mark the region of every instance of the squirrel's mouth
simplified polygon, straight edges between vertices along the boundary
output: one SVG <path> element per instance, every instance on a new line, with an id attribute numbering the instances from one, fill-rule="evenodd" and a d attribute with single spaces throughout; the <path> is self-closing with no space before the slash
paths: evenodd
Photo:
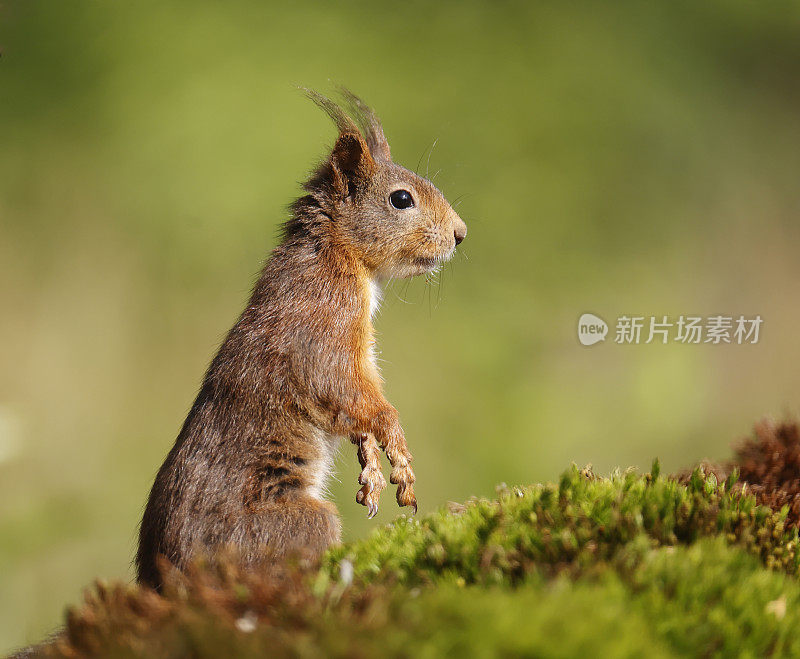
<path id="1" fill-rule="evenodd" d="M 427 271 L 432 271 L 437 269 L 440 267 L 451 258 L 455 250 L 453 248 L 452 250 L 438 254 L 434 256 L 415 257 L 414 264 L 418 267 Z"/>
<path id="2" fill-rule="evenodd" d="M 439 259 L 432 257 L 417 257 L 415 260 L 415 264 L 427 270 L 432 270 L 436 268 L 439 263 Z"/>
<path id="3" fill-rule="evenodd" d="M 450 254 L 443 254 L 434 256 L 414 256 L 410 255 L 395 265 L 390 272 L 384 272 L 382 276 L 386 277 L 407 278 L 436 272 L 449 258 Z"/>
<path id="4" fill-rule="evenodd" d="M 396 266 L 393 275 L 399 278 L 403 278 L 432 273 L 437 271 L 452 257 L 454 250 L 452 249 L 448 251 L 434 251 L 432 255 L 421 255 L 409 254 Z"/>

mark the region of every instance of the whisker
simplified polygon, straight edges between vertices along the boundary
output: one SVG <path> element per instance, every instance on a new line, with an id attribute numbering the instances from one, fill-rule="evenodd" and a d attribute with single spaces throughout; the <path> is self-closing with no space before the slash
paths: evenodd
<path id="1" fill-rule="evenodd" d="M 433 316 L 432 315 L 432 309 L 431 305 L 432 299 L 432 293 L 431 280 L 426 276 L 426 290 L 428 298 L 428 305 L 429 317 Z"/>
<path id="2" fill-rule="evenodd" d="M 433 143 L 428 153 L 428 156 L 426 166 L 426 171 L 425 178 L 428 178 L 429 168 L 431 156 L 434 149 L 438 142 L 438 138 L 436 138 Z"/>
<path id="3" fill-rule="evenodd" d="M 437 310 L 442 300 L 442 292 L 444 285 L 444 269 L 443 269 L 437 285 L 437 301 L 435 307 Z"/>
<path id="4" fill-rule="evenodd" d="M 423 160 L 428 153 L 428 160 L 430 159 L 429 150 L 435 146 L 435 140 L 431 147 L 426 147 L 419 159 L 416 168 L 413 170 L 418 176 L 422 158 Z"/>
<path id="5" fill-rule="evenodd" d="M 391 290 L 392 294 L 400 301 L 406 304 L 412 304 L 412 303 L 400 295 L 391 284 L 394 282 L 394 278 L 390 278 L 390 279 L 387 283 L 386 290 Z"/>
<path id="6" fill-rule="evenodd" d="M 407 297 L 409 287 L 411 282 L 411 278 L 409 278 L 405 280 L 405 284 L 403 292 L 403 297 Z"/>
<path id="7" fill-rule="evenodd" d="M 422 160 L 425 156 L 427 149 L 428 148 L 426 148 L 421 155 L 418 160 L 418 162 L 416 166 L 413 170 L 415 174 L 419 175 L 419 170 L 421 163 Z"/>

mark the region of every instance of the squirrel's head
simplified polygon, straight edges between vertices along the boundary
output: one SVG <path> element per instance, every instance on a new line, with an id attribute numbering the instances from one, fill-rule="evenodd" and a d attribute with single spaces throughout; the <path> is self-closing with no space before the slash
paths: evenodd
<path id="1" fill-rule="evenodd" d="M 434 271 L 452 256 L 456 247 L 466 237 L 467 227 L 440 191 L 428 180 L 392 162 L 389 147 L 379 120 L 363 102 L 347 90 L 341 90 L 350 109 L 349 115 L 336 103 L 312 91 L 307 91 L 308 96 L 330 115 L 339 129 L 339 135 L 330 155 L 304 186 L 310 194 L 297 202 L 296 209 L 303 209 L 319 215 L 312 221 L 316 228 L 330 234 L 338 243 L 350 249 L 377 278 L 403 278 Z M 287 227 L 287 233 L 292 233 L 291 222 Z"/>

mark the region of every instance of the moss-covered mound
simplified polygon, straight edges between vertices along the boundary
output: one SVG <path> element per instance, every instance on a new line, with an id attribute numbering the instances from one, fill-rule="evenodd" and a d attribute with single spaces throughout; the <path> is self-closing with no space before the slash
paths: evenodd
<path id="1" fill-rule="evenodd" d="M 98 585 L 88 593 L 85 605 L 68 613 L 66 634 L 44 652 L 49 656 L 155 657 L 342 656 L 619 656 L 800 655 L 800 592 L 797 524 L 787 522 L 791 501 L 779 509 L 763 504 L 784 501 L 778 494 L 769 499 L 765 483 L 738 483 L 736 464 L 715 470 L 700 467 L 681 479 L 663 477 L 656 462 L 649 474 L 621 473 L 603 479 L 586 470 L 568 469 L 557 483 L 502 489 L 494 500 L 472 500 L 420 519 L 402 517 L 360 541 L 331 550 L 319 566 L 299 564 L 242 574 L 231 561 L 196 567 L 184 576 L 172 575 L 163 595 L 129 585 Z M 756 446 L 787 432 L 757 434 L 746 453 L 756 474 Z M 797 434 L 783 443 L 790 451 Z"/>

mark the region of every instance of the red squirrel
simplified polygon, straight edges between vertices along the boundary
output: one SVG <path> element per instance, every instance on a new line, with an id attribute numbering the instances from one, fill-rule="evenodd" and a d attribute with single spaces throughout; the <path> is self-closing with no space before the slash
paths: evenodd
<path id="1" fill-rule="evenodd" d="M 306 94 L 335 121 L 339 134 L 331 153 L 303 185 L 305 193 L 291 205 L 291 218 L 283 225 L 283 237 L 262 270 L 249 302 L 207 370 L 198 395 L 168 456 L 157 474 L 141 523 L 136 563 L 138 581 L 158 589 L 161 585 L 159 562 L 182 570 L 195 554 L 233 547 L 246 566 L 299 551 L 316 556 L 340 540 L 341 530 L 337 509 L 321 495 L 332 469 L 338 437 L 347 437 L 355 444 L 362 469 L 356 499 L 374 517 L 385 482 L 380 465 L 380 448 L 387 454 L 398 505 L 416 507 L 411 457 L 396 409 L 385 399 L 375 355 L 372 319 L 380 300 L 382 282 L 433 272 L 452 256 L 468 228 L 433 183 L 394 163 L 381 125 L 374 112 L 348 90 L 342 90 L 347 112 L 337 103 L 309 89 Z"/>

